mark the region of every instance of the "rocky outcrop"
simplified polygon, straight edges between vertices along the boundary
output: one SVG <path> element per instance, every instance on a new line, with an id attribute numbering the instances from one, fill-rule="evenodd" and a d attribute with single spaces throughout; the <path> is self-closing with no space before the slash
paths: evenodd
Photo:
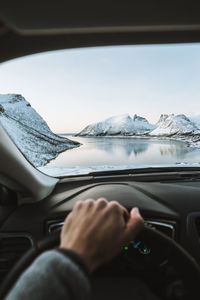
<path id="1" fill-rule="evenodd" d="M 16 94 L 7 94 L 5 95 L 0 95 L 0 124 L 6 131 L 16 145 L 28 160 L 35 166 L 40 166 L 44 165 L 52 159 L 56 158 L 58 154 L 66 150 L 74 148 L 80 146 L 79 143 L 57 135 L 52 132 L 45 121 L 42 118 L 31 106 L 29 102 L 25 100 L 23 96 Z"/>

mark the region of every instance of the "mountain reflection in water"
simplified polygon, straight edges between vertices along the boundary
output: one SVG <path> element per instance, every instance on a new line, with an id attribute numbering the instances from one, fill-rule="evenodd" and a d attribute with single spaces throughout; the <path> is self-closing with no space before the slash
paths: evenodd
<path id="1" fill-rule="evenodd" d="M 175 145 L 173 144 L 170 145 L 160 146 L 160 154 L 163 156 L 170 155 L 168 156 L 176 154 L 179 158 L 183 157 L 189 153 L 191 153 L 190 154 L 196 150 L 195 148 L 187 147 L 186 147 L 185 143 L 182 143 L 178 144 Z"/>
<path id="2" fill-rule="evenodd" d="M 117 165 L 165 165 L 184 162 L 193 163 L 200 163 L 200 150 L 195 148 L 188 147 L 186 143 L 181 141 L 166 140 L 146 138 L 121 137 L 82 137 L 66 136 L 69 138 L 79 142 L 82 144 L 80 147 L 66 151 L 60 154 L 56 159 L 51 161 L 47 166 L 67 166 L 65 167 L 80 166 Z"/>
<path id="3" fill-rule="evenodd" d="M 127 144 L 127 139 L 123 138 L 98 138 L 103 140 L 96 143 L 95 144 L 96 149 L 102 150 L 109 153 L 115 153 L 115 151 L 124 152 L 124 155 L 129 156 L 133 153 L 136 155 L 137 155 L 140 153 L 144 152 L 148 149 L 149 145 L 149 143 L 147 142 L 136 142 L 129 138 Z"/>

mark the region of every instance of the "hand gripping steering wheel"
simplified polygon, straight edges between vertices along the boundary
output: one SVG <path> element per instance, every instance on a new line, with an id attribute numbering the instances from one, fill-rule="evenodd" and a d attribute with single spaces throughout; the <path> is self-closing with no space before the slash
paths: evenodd
<path id="1" fill-rule="evenodd" d="M 152 261 L 159 260 L 161 256 L 165 257 L 180 275 L 186 292 L 183 298 L 179 298 L 184 300 L 193 299 L 198 299 L 200 280 L 200 267 L 191 255 L 185 250 L 176 242 L 172 239 L 160 232 L 154 229 L 145 226 L 143 230 L 137 238 L 137 240 L 143 240 L 151 249 Z M 22 272 L 29 266 L 38 255 L 47 250 L 57 247 L 59 244 L 60 234 L 57 232 L 39 242 L 28 251 L 17 264 L 16 264 L 3 283 L 1 287 L 0 294 L 0 299 L 3 299 L 12 288 Z M 133 262 L 134 260 L 134 254 L 133 256 Z"/>

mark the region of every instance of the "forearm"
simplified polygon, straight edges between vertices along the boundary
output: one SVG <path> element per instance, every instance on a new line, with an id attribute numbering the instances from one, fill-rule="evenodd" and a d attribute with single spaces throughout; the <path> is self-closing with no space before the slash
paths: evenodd
<path id="1" fill-rule="evenodd" d="M 24 272 L 10 292 L 6 298 L 6 300 L 21 300 L 26 299 L 33 300 L 51 299 L 52 297 L 59 300 L 63 299 L 70 300 L 85 300 L 89 299 L 90 293 L 90 284 L 88 279 L 85 273 L 83 268 L 77 260 L 72 257 L 57 251 L 53 250 L 44 253 L 38 257 L 28 269 Z"/>

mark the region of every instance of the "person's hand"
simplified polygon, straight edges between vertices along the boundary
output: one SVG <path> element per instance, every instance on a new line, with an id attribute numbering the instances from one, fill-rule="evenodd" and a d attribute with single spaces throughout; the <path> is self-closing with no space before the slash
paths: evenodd
<path id="1" fill-rule="evenodd" d="M 138 208 L 133 208 L 130 213 L 122 206 L 117 202 L 113 201 L 109 202 L 103 198 L 101 198 L 96 201 L 91 199 L 84 201 L 77 202 L 71 213 L 66 218 L 61 234 L 61 240 L 60 247 L 73 250 L 83 258 L 88 266 L 91 272 L 102 264 L 107 262 L 119 254 L 123 247 L 136 237 L 137 233 L 143 228 L 144 221 L 139 212 Z"/>

